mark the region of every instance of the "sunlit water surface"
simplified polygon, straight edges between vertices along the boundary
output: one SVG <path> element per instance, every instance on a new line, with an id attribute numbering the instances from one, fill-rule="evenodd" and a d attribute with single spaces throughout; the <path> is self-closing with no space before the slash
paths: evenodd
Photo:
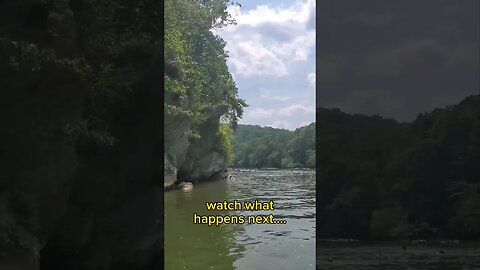
<path id="1" fill-rule="evenodd" d="M 306 270 L 315 269 L 315 171 L 262 170 L 250 172 L 233 172 L 233 179 L 229 180 L 196 185 L 192 192 L 173 191 L 165 193 L 165 269 L 172 270 L 188 269 L 203 270 L 226 270 L 230 269 L 249 270 L 288 270 L 297 269 Z M 286 224 L 233 224 L 217 226 L 213 225 L 193 224 L 193 214 L 203 215 L 210 214 L 206 209 L 205 202 L 210 201 L 225 201 L 231 201 L 236 200 L 241 202 L 250 201 L 273 201 L 275 211 L 229 211 L 228 215 L 264 215 L 273 214 L 275 219 L 286 220 Z"/>

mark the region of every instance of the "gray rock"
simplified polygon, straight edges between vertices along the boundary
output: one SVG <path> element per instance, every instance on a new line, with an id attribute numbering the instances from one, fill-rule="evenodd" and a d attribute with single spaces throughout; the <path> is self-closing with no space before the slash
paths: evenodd
<path id="1" fill-rule="evenodd" d="M 200 132 L 200 138 L 192 142 L 192 143 L 188 149 L 185 160 L 181 165 L 180 170 L 187 174 L 197 181 L 209 180 L 218 172 L 226 168 L 226 163 L 224 155 L 217 149 L 218 137 L 218 130 L 220 121 L 220 117 L 228 111 L 228 105 L 221 104 L 210 109 L 207 115 L 205 123 L 199 128 Z"/>
<path id="2" fill-rule="evenodd" d="M 182 182 L 178 184 L 176 188 L 178 189 L 186 192 L 194 190 L 193 189 L 193 184 L 190 182 Z"/>

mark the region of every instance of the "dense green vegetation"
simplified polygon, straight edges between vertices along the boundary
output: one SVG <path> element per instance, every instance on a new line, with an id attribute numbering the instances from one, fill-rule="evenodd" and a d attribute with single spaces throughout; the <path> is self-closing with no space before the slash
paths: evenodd
<path id="1" fill-rule="evenodd" d="M 372 117 L 345 114 L 337 110 L 317 109 L 318 135 L 317 133 L 317 201 L 320 211 L 317 215 L 319 220 L 317 229 L 322 237 L 341 237 L 369 239 L 430 238 L 438 237 L 472 239 L 480 237 L 480 96 L 471 96 L 455 106 L 435 110 L 431 113 L 421 114 L 411 123 L 401 123 L 376 116 Z"/>
<path id="2" fill-rule="evenodd" d="M 219 138 L 220 138 L 219 142 L 220 152 L 224 153 L 226 156 L 226 165 L 231 166 L 233 163 L 234 154 L 233 150 L 232 141 L 232 129 L 230 125 L 226 124 L 221 124 L 219 127 Z"/>
<path id="3" fill-rule="evenodd" d="M 238 90 L 226 63 L 228 56 L 224 49 L 226 44 L 222 38 L 215 34 L 220 28 L 236 23 L 226 10 L 228 6 L 237 4 L 230 1 L 220 0 L 166 0 L 165 4 L 164 57 L 165 99 L 164 122 L 165 130 L 164 150 L 165 152 L 164 167 L 171 170 L 165 172 L 168 188 L 178 171 L 178 178 L 193 178 L 200 181 L 207 180 L 218 171 L 222 170 L 233 162 L 233 151 L 231 143 L 231 135 L 243 113 L 243 109 L 246 105 L 245 101 L 238 97 Z"/>
<path id="4" fill-rule="evenodd" d="M 265 167 L 278 168 L 309 167 L 311 168 L 315 167 L 315 122 L 307 126 L 299 128 L 294 131 L 249 125 L 240 125 L 233 135 L 234 166 L 244 168 L 263 168 Z"/>
<path id="5" fill-rule="evenodd" d="M 27 11 L 18 15 L 19 24 L 8 23 L 2 24 L 0 43 L 0 66 L 3 89 L 7 93 L 12 89 L 29 89 L 33 92 L 39 92 L 51 88 L 63 88 L 65 92 L 73 93 L 84 96 L 86 101 L 82 121 L 78 123 L 68 123 L 64 130 L 71 135 L 80 135 L 82 143 L 97 147 L 112 146 L 116 141 L 113 123 L 121 110 L 134 107 L 139 97 L 153 91 L 160 96 L 163 59 L 163 32 L 162 3 L 155 1 L 139 1 L 135 3 L 122 0 L 98 1 L 79 0 L 77 1 L 31 1 L 27 3 L 17 3 L 5 4 L 2 8 L 9 10 L 23 9 Z M 7 21 L 11 19 L 7 16 L 1 19 Z"/>
<path id="6" fill-rule="evenodd" d="M 195 128 L 201 125 L 212 108 L 219 104 L 228 104 L 228 111 L 222 120 L 234 128 L 242 115 L 243 109 L 246 105 L 244 101 L 238 98 L 237 88 L 229 71 L 226 62 L 228 56 L 224 50 L 226 42 L 216 35 L 212 31 L 235 22 L 226 11 L 227 6 L 231 4 L 230 1 L 220 0 L 197 1 L 189 0 L 166 0 L 165 5 L 165 29 L 164 33 L 165 57 L 165 87 L 166 117 L 171 117 L 180 113 L 185 113 L 190 116 L 194 123 L 194 129 L 191 135 L 195 136 L 199 132 Z M 224 146 L 220 147 L 225 150 L 229 147 Z M 227 134 L 223 129 L 223 135 Z"/>
<path id="7" fill-rule="evenodd" d="M 111 149 L 118 141 L 118 129 L 115 122 L 123 117 L 122 112 L 130 109 L 141 115 L 146 103 L 161 102 L 161 96 L 165 96 L 165 118 L 173 119 L 176 115 L 184 115 L 194 123 L 187 135 L 193 140 L 200 136 L 199 129 L 215 106 L 223 104 L 229 108 L 221 120 L 234 129 L 246 103 L 237 97 L 237 89 L 226 64 L 225 42 L 211 31 L 235 22 L 225 11 L 230 1 L 220 0 L 198 1 L 193 0 L 141 1 L 135 2 L 120 0 L 102 1 L 79 0 L 75 1 L 33 1 L 31 6 L 20 4 L 5 4 L 4 9 L 24 8 L 37 15 L 30 18 L 25 13 L 25 29 L 15 28 L 16 24 L 4 24 L 0 30 L 6 35 L 0 35 L 0 65 L 2 89 L 6 94 L 5 100 L 14 99 L 14 89 L 28 89 L 32 92 L 62 87 L 72 93 L 83 97 L 85 101 L 81 121 L 65 123 L 64 132 L 71 136 L 80 138 L 81 153 L 92 154 Z M 224 144 L 217 147 L 231 160 L 232 155 L 228 140 L 228 132 L 219 130 L 218 141 Z M 156 117 L 161 118 L 161 114 L 155 110 Z M 43 32 L 42 26 L 50 28 Z M 163 4 L 165 8 L 164 17 L 162 10 Z M 162 77 L 166 80 L 163 87 Z M 4 21 L 11 19 L 5 16 Z"/>

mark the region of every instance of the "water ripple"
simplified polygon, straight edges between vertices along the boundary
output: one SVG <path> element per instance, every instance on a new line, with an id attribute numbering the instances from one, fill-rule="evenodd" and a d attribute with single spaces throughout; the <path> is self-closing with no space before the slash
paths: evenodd
<path id="1" fill-rule="evenodd" d="M 236 236 L 237 241 L 246 247 L 242 257 L 236 263 L 237 269 L 249 269 L 253 261 L 262 253 L 262 257 L 274 259 L 281 258 L 283 263 L 290 263 L 293 269 L 314 269 L 310 266 L 315 265 L 315 226 L 311 225 L 315 223 L 315 172 L 309 171 L 304 173 L 295 171 L 257 171 L 253 172 L 234 172 L 234 180 L 229 182 L 229 192 L 231 199 L 236 199 L 243 202 L 248 201 L 274 201 L 274 211 L 239 211 L 240 214 L 249 215 L 264 215 L 273 214 L 275 220 L 287 220 L 286 224 L 282 225 L 274 224 L 245 224 L 242 231 Z M 280 267 L 287 267 L 286 264 Z M 301 263 L 298 258 L 302 258 Z"/>

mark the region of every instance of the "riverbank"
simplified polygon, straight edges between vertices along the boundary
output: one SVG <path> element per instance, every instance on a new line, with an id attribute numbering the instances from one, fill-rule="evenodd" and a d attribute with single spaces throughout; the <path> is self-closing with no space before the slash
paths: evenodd
<path id="1" fill-rule="evenodd" d="M 222 170 L 215 172 L 212 176 L 208 178 L 204 178 L 199 181 L 199 179 L 194 179 L 191 177 L 183 178 L 180 180 L 174 180 L 166 181 L 164 184 L 164 190 L 167 191 L 178 190 L 178 189 L 186 191 L 189 191 L 193 189 L 194 182 L 196 186 L 196 184 L 204 182 L 221 181 L 227 180 L 232 178 L 232 176 L 229 170 L 227 169 L 222 169 Z M 184 187 L 188 186 L 188 188 Z"/>

